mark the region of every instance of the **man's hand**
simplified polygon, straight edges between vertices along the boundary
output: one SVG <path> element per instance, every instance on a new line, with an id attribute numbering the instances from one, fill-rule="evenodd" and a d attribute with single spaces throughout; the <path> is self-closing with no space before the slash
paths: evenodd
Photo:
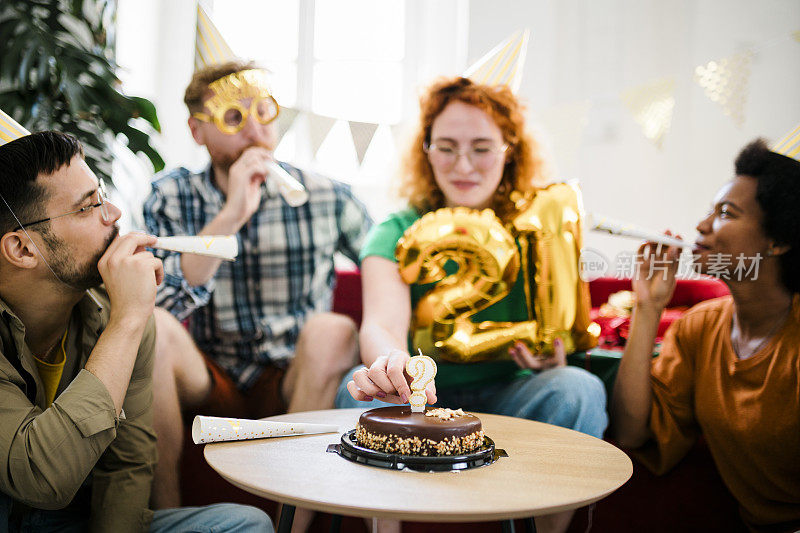
<path id="1" fill-rule="evenodd" d="M 228 187 L 226 200 L 223 210 L 227 211 L 231 217 L 241 225 L 245 224 L 257 210 L 260 204 L 261 196 L 261 186 L 265 181 L 268 174 L 268 165 L 273 159 L 270 151 L 262 147 L 250 147 L 244 151 L 237 161 L 231 165 L 228 175 Z"/>
<path id="2" fill-rule="evenodd" d="M 389 354 L 378 357 L 368 369 L 364 367 L 355 372 L 352 380 L 347 385 L 348 390 L 355 400 L 370 401 L 376 397 L 385 402 L 400 404 L 406 404 L 412 392 L 409 385 L 413 379 L 404 371 L 410 356 L 406 351 L 394 349 Z M 435 384 L 432 380 L 426 389 L 427 404 L 435 404 L 437 400 Z"/>
<path id="3" fill-rule="evenodd" d="M 147 251 L 146 247 L 154 245 L 157 237 L 136 232 L 115 238 L 98 262 L 98 268 L 110 298 L 112 318 L 128 321 L 143 326 L 153 312 L 157 287 L 163 280 L 164 275 L 162 262 Z"/>
<path id="4" fill-rule="evenodd" d="M 537 354 L 533 354 L 529 348 L 524 342 L 520 341 L 515 342 L 509 349 L 509 353 L 512 358 L 519 367 L 524 369 L 539 370 L 544 370 L 557 367 L 566 366 L 566 354 L 564 344 L 562 339 L 556 338 L 553 343 L 554 347 L 554 354 L 551 356 L 544 356 Z"/>

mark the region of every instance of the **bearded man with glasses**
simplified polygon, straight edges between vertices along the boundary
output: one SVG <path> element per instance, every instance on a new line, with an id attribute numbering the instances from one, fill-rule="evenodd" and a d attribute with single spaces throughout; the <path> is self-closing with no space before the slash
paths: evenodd
<path id="1" fill-rule="evenodd" d="M 272 531 L 268 516 L 255 508 L 227 504 L 204 508 L 181 508 L 153 512 L 149 510 L 150 489 L 156 460 L 156 436 L 152 427 L 153 409 L 152 379 L 155 339 L 153 312 L 157 287 L 165 277 L 161 262 L 145 249 L 155 243 L 156 237 L 139 233 L 118 236 L 119 209 L 108 201 L 104 188 L 84 160 L 81 144 L 71 135 L 48 131 L 31 134 L 13 123 L 20 135 L 0 147 L 0 531 L 23 532 L 112 531 L 116 532 L 212 530 L 227 531 Z M 0 112 L 0 138 L 9 130 L 10 118 Z"/>

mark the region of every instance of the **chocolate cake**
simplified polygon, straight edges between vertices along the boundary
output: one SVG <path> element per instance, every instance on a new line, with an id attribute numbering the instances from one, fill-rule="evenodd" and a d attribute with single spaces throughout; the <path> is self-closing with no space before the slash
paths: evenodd
<path id="1" fill-rule="evenodd" d="M 424 456 L 468 454 L 480 448 L 485 440 L 480 419 L 459 409 L 428 408 L 425 413 L 413 413 L 409 405 L 378 408 L 366 411 L 360 416 L 355 435 L 359 445 L 381 452 Z"/>

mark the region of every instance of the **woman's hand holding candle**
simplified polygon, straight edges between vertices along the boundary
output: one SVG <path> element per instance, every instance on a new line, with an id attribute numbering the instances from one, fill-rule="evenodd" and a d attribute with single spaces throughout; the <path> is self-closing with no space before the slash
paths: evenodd
<path id="1" fill-rule="evenodd" d="M 376 398 L 388 403 L 401 404 L 407 403 L 413 392 L 409 384 L 414 380 L 406 371 L 406 365 L 411 358 L 409 354 L 403 350 L 395 349 L 385 355 L 378 357 L 369 368 L 364 367 L 355 372 L 352 380 L 347 385 L 348 390 L 355 399 L 362 401 L 370 401 Z M 435 404 L 437 400 L 435 382 L 431 381 L 425 389 L 428 404 Z"/>

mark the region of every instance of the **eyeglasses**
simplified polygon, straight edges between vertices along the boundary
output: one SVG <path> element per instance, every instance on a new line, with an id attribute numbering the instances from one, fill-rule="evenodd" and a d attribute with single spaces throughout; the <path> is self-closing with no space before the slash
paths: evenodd
<path id="1" fill-rule="evenodd" d="M 52 220 L 74 214 L 91 212 L 95 208 L 99 208 L 104 222 L 108 222 L 111 218 L 107 203 L 108 203 L 108 196 L 104 185 L 102 181 L 99 181 L 98 185 L 96 201 L 95 203 L 73 211 L 59 215 L 42 219 L 17 226 L 13 231 Z"/>
<path id="2" fill-rule="evenodd" d="M 279 106 L 276 100 L 271 96 L 254 97 L 248 109 L 238 101 L 231 101 L 226 106 L 214 109 L 211 115 L 200 112 L 192 113 L 193 117 L 205 122 L 213 122 L 222 133 L 233 135 L 243 129 L 249 116 L 253 116 L 259 123 L 266 125 L 276 119 L 279 113 Z"/>
<path id="3" fill-rule="evenodd" d="M 453 144 L 447 144 L 427 143 L 423 146 L 423 150 L 428 154 L 430 163 L 434 166 L 446 169 L 453 167 L 461 156 L 466 156 L 473 167 L 480 170 L 486 170 L 492 167 L 496 163 L 499 156 L 504 153 L 509 148 L 509 144 L 505 143 L 499 146 L 492 144 L 476 144 L 464 150 L 458 150 Z"/>

